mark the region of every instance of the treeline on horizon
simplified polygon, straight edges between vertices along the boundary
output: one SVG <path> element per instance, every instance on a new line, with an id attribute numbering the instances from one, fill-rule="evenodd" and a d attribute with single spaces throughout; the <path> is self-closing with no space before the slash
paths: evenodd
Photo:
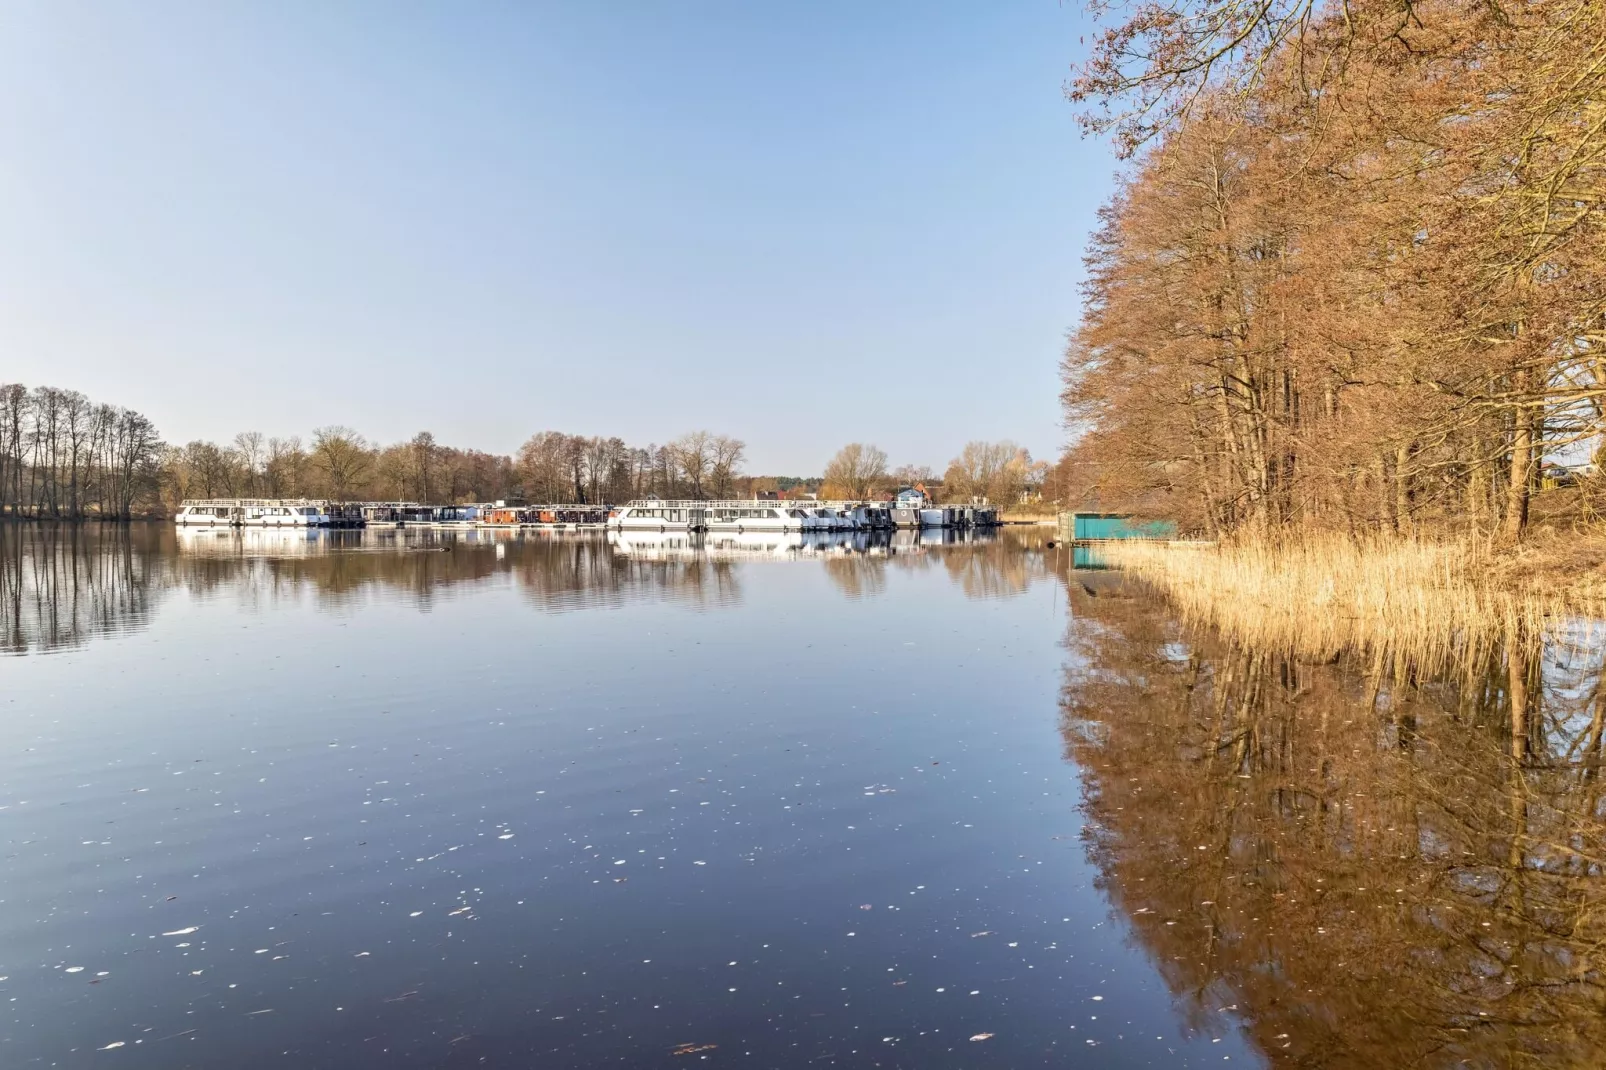
<path id="1" fill-rule="evenodd" d="M 1599 468 L 1606 375 L 1606 0 L 1353 0 L 1338 6 L 1300 0 L 1156 2 L 1105 31 L 1068 91 L 1093 131 L 1112 133 L 1134 162 L 1089 248 L 1085 314 L 1062 363 L 1067 422 L 1080 436 L 1058 468 L 1071 500 L 1137 507 L 1210 534 L 1307 526 L 1357 532 L 1451 530 L 1520 537 L 1541 489 L 1547 517 L 1593 516 L 1603 498 Z"/>
<path id="2" fill-rule="evenodd" d="M 919 483 L 946 501 L 998 495 L 991 500 L 1011 502 L 1047 468 L 1012 443 L 968 443 L 939 481 L 926 466 L 906 466 L 889 472 L 883 451 L 858 443 L 843 447 L 820 478 L 743 475 L 746 444 L 730 436 L 695 430 L 663 445 L 631 446 L 620 437 L 572 435 L 549 430 L 534 434 L 511 456 L 441 444 L 428 430 L 390 446 L 376 444 L 347 426 L 317 428 L 308 439 L 243 431 L 226 444 L 197 440 L 181 446 L 164 444 L 151 420 L 132 410 L 94 402 L 77 391 L 0 383 L 0 515 L 73 519 L 91 516 L 120 519 L 170 512 L 185 498 L 298 498 L 456 503 L 517 499 L 554 503 L 617 503 L 650 496 L 695 499 L 749 497 L 765 491 L 818 491 L 827 496 L 860 498 Z"/>

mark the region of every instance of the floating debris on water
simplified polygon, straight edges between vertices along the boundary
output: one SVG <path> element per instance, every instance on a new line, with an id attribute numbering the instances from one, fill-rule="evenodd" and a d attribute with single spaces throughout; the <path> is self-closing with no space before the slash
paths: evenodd
<path id="1" fill-rule="evenodd" d="M 688 1055 L 711 1050 L 717 1049 L 717 1044 L 683 1044 L 672 1050 L 671 1054 L 677 1056 Z"/>

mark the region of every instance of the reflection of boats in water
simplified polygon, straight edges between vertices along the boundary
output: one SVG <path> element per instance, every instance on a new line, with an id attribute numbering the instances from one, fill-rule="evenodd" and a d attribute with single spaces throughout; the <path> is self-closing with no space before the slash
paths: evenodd
<path id="1" fill-rule="evenodd" d="M 923 531 L 917 529 L 879 532 L 743 531 L 675 532 L 609 531 L 608 543 L 620 556 L 648 560 L 681 560 L 697 558 L 716 560 L 785 560 L 853 555 L 884 556 L 921 553 L 933 546 L 969 544 L 992 541 L 992 536 L 959 531 L 939 529 Z"/>
<path id="2" fill-rule="evenodd" d="M 857 532 L 885 532 L 897 527 L 954 530 L 964 532 L 991 530 L 998 525 L 997 510 L 990 506 L 951 506 L 914 511 L 894 510 L 884 503 L 859 502 L 779 501 L 764 499 L 707 500 L 663 500 L 652 498 L 633 501 L 613 511 L 607 523 L 611 530 L 673 532 L 681 531 L 736 532 L 770 531 L 814 533 Z M 915 520 L 905 525 L 894 514 L 908 511 Z"/>
<path id="3" fill-rule="evenodd" d="M 765 531 L 697 533 L 615 531 L 608 534 L 609 546 L 620 556 L 642 560 L 685 560 L 790 559 L 802 556 L 813 556 L 837 550 L 854 541 L 854 536 L 817 536 L 795 531 Z"/>
<path id="4" fill-rule="evenodd" d="M 646 560 L 673 560 L 702 555 L 703 535 L 692 531 L 661 532 L 628 530 L 610 530 L 607 535 L 608 544 L 617 553 L 623 556 Z"/>
<path id="5" fill-rule="evenodd" d="M 615 553 L 628 558 L 644 560 L 679 560 L 704 559 L 721 561 L 746 559 L 761 560 L 783 560 L 834 552 L 844 552 L 857 538 L 852 535 L 831 536 L 807 534 L 797 531 L 723 531 L 706 534 L 617 531 L 609 533 L 608 540 Z"/>
<path id="6" fill-rule="evenodd" d="M 355 534 L 316 528 L 220 527 L 196 527 L 180 526 L 175 529 L 176 544 L 182 553 L 209 556 L 311 556 L 354 544 Z"/>
<path id="7" fill-rule="evenodd" d="M 817 539 L 794 530 L 789 532 L 735 532 L 711 533 L 704 539 L 704 553 L 711 558 L 724 560 L 747 558 L 790 558 L 802 554 Z"/>

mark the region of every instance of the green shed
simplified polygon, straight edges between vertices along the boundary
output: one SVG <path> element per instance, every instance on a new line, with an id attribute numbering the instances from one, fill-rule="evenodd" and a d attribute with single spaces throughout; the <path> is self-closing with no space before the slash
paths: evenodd
<path id="1" fill-rule="evenodd" d="M 1128 514 L 1077 512 L 1060 514 L 1060 535 L 1079 542 L 1124 539 L 1175 539 L 1177 528 L 1174 522 L 1161 520 L 1139 521 Z"/>

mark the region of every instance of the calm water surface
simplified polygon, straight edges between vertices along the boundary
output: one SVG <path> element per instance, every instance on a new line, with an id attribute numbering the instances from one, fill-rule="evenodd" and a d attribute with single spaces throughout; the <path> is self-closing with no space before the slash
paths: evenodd
<path id="1" fill-rule="evenodd" d="M 967 1067 L 1598 1065 L 1601 1033 L 1598 755 L 1602 747 L 1598 665 L 1561 651 L 1511 672 L 1399 681 L 1343 659 L 1312 666 L 1194 634 L 1107 573 L 1076 571 L 1035 532 L 979 542 L 767 546 L 565 537 L 227 534 L 0 526 L 0 785 L 0 1065 L 166 1067 L 772 1066 Z M 1512 696 L 1528 711 L 1513 758 Z"/>

